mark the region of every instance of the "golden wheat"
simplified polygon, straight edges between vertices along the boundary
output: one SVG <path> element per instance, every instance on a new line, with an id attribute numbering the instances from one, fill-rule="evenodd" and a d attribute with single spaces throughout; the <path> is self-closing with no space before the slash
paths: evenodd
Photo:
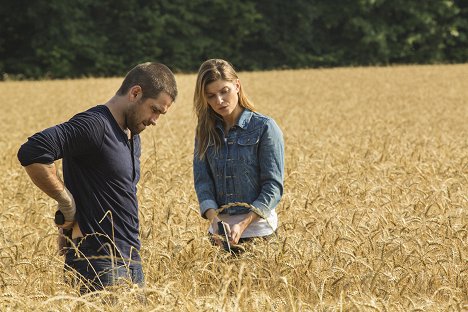
<path id="1" fill-rule="evenodd" d="M 1 83 L 0 147 L 2 172 L 0 195 L 0 311 L 391 311 L 462 311 L 468 309 L 468 106 L 468 65 L 304 70 L 240 73 L 245 88 L 260 112 L 274 117 L 284 132 L 286 154 L 285 193 L 277 209 L 280 221 L 277 239 L 248 246 L 247 250 L 241 257 L 232 257 L 210 244 L 206 236 L 207 222 L 200 218 L 192 181 L 192 157 L 195 121 L 191 106 L 195 75 L 177 75 L 181 97 L 155 128 L 148 129 L 142 134 L 143 150 L 139 189 L 142 247 L 147 286 L 143 288 L 109 289 L 94 295 L 79 296 L 77 291 L 63 282 L 63 261 L 56 251 L 56 230 L 53 224 L 54 203 L 33 186 L 16 159 L 17 149 L 32 133 L 70 118 L 74 114 L 108 99 L 119 86 L 121 79 L 95 79 Z"/>

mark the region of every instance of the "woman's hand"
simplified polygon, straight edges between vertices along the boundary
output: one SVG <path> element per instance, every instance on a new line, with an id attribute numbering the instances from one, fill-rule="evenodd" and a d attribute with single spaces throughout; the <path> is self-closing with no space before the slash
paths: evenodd
<path id="1" fill-rule="evenodd" d="M 245 218 L 237 224 L 233 224 L 230 228 L 230 239 L 232 244 L 238 244 L 242 234 L 245 230 L 251 223 L 259 218 L 257 214 L 253 212 L 249 212 Z"/>
<path id="2" fill-rule="evenodd" d="M 218 228 L 218 222 L 222 221 L 217 217 L 217 214 L 215 210 L 215 209 L 208 209 L 205 214 L 205 216 L 209 219 L 211 227 L 213 230 L 213 235 L 212 237 L 214 241 L 218 246 L 223 246 L 222 241 L 219 235 Z"/>
<path id="3" fill-rule="evenodd" d="M 233 225 L 230 228 L 230 240 L 231 244 L 238 244 L 240 238 L 246 227 L 243 227 L 241 223 L 238 223 Z"/>

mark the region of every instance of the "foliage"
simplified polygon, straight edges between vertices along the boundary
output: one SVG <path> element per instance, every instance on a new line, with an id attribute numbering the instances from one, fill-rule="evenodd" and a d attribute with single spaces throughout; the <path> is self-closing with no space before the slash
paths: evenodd
<path id="1" fill-rule="evenodd" d="M 377 65 L 404 63 L 439 63 L 466 62 L 468 58 L 468 2 L 461 0 L 394 1 L 376 0 L 337 0 L 333 1 L 275 0 L 243 0 L 239 1 L 177 0 L 101 0 L 51 1 L 0 0 L 0 72 L 4 77 L 29 78 L 57 78 L 91 76 L 122 76 L 132 65 L 149 60 L 156 60 L 167 64 L 176 71 L 194 72 L 205 59 L 218 57 L 228 59 L 240 70 L 258 70 L 282 68 L 299 68 L 332 66 Z"/>

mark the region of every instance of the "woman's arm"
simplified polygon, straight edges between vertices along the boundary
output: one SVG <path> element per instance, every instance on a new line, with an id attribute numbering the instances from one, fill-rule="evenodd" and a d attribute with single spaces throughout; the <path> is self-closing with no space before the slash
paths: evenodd
<path id="1" fill-rule="evenodd" d="M 261 212 L 260 217 L 264 218 L 268 217 L 270 213 L 278 204 L 283 194 L 284 168 L 284 144 L 282 132 L 273 119 L 269 119 L 260 138 L 259 145 L 258 154 L 260 171 L 259 176 L 260 188 L 261 186 L 259 197 L 251 204 Z"/>
<path id="2" fill-rule="evenodd" d="M 260 218 L 267 218 L 272 210 L 274 209 L 280 200 L 283 192 L 284 166 L 284 145 L 282 132 L 273 120 L 269 119 L 260 138 L 258 152 L 259 165 L 260 169 L 259 176 L 259 183 L 261 187 L 259 197 L 251 204 L 258 210 L 249 212 L 244 219 L 238 223 L 231 226 L 230 231 L 231 239 L 232 243 L 237 244 L 242 234 L 250 224 Z"/>
<path id="3" fill-rule="evenodd" d="M 196 142 L 195 144 L 195 150 L 193 160 L 193 167 L 194 185 L 198 200 L 199 204 L 200 213 L 202 217 L 206 219 L 209 218 L 207 214 L 208 210 L 212 209 L 214 210 L 218 208 L 218 205 L 216 201 L 216 192 L 212 174 L 208 163 L 207 156 L 203 159 L 199 158 L 196 152 Z M 212 213 L 209 215 L 212 216 Z"/>
<path id="4" fill-rule="evenodd" d="M 237 244 L 242 234 L 249 225 L 256 220 L 260 218 L 259 215 L 252 211 L 247 214 L 245 218 L 239 222 L 233 225 L 229 229 L 229 234 L 231 241 L 233 244 Z"/>

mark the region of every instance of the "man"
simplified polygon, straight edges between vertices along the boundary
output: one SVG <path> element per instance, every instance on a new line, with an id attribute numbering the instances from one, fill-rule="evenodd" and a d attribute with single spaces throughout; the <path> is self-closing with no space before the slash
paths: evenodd
<path id="1" fill-rule="evenodd" d="M 139 133 L 150 125 L 154 125 L 161 114 L 165 114 L 178 95 L 174 74 L 164 65 L 156 63 L 145 63 L 138 65 L 128 72 L 120 88 L 108 102 L 76 115 L 66 122 L 44 130 L 31 136 L 18 152 L 18 157 L 34 184 L 59 203 L 55 221 L 64 233 L 70 232 L 69 247 L 64 249 L 65 257 L 65 270 L 75 272 L 75 284 L 79 283 L 81 293 L 103 289 L 106 286 L 113 285 L 123 278 L 129 279 L 136 284 L 143 285 L 144 279 L 139 252 L 140 248 L 137 191 L 136 187 L 140 176 L 140 161 L 141 147 Z M 57 176 L 54 161 L 62 158 L 64 184 Z"/>

